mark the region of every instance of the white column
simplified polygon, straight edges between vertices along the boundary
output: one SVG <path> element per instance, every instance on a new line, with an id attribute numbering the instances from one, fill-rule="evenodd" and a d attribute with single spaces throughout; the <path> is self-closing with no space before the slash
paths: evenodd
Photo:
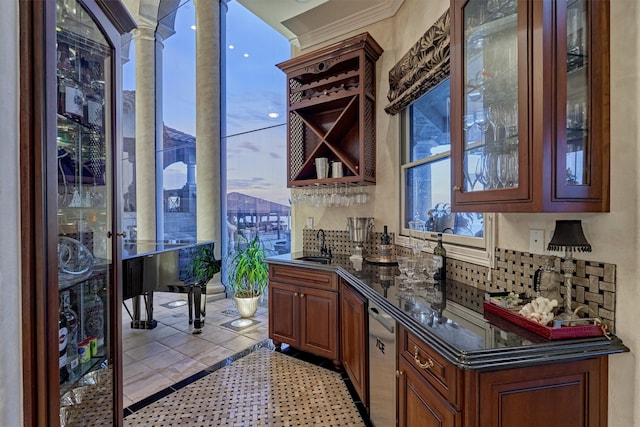
<path id="1" fill-rule="evenodd" d="M 134 32 L 136 56 L 136 106 L 135 110 L 136 128 L 135 156 L 136 180 L 136 210 L 137 236 L 138 240 L 156 240 L 156 171 L 155 138 L 156 132 L 155 61 L 155 24 L 139 20 L 138 27 Z"/>
<path id="2" fill-rule="evenodd" d="M 220 88 L 221 74 L 220 57 L 221 53 L 220 40 L 220 1 L 202 0 L 195 0 L 196 20 L 196 131 L 197 235 L 198 240 L 216 240 L 216 258 L 220 259 L 222 220 L 223 214 L 221 208 L 221 184 L 222 180 L 220 140 L 221 134 L 221 112 Z"/>

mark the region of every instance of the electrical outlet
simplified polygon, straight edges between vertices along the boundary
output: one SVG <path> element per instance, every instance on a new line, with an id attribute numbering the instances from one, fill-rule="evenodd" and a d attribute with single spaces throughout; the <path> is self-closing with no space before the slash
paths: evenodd
<path id="1" fill-rule="evenodd" d="M 544 230 L 534 229 L 530 229 L 530 242 L 529 253 L 536 254 L 543 254 L 545 249 L 544 248 Z"/>

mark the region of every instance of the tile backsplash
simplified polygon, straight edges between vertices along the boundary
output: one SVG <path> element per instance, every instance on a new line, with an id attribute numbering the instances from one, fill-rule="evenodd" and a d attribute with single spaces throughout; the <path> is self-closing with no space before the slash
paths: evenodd
<path id="1" fill-rule="evenodd" d="M 534 294 L 533 278 L 536 270 L 544 264 L 544 256 L 500 248 L 495 249 L 495 269 L 451 258 L 447 258 L 447 272 L 449 279 L 474 287 L 481 291 L 495 292 L 508 291 L 530 295 Z M 575 259 L 576 271 L 572 279 L 572 295 L 573 301 L 587 306 L 602 319 L 611 331 L 615 331 L 616 268 L 615 264 Z M 350 239 L 348 231 L 334 230 L 325 230 L 327 246 L 331 248 L 333 254 L 348 255 L 354 253 L 355 245 Z M 318 229 L 304 229 L 303 234 L 303 251 L 311 253 L 319 251 L 320 243 L 316 237 Z M 372 231 L 364 247 L 365 254 L 375 255 L 382 233 Z M 555 257 L 554 264 L 556 273 L 552 280 L 557 281 L 563 297 L 566 291 L 561 270 L 562 257 Z M 396 254 L 408 255 L 412 252 L 407 247 L 396 246 Z"/>
<path id="2" fill-rule="evenodd" d="M 534 295 L 534 273 L 545 263 L 544 256 L 500 248 L 495 249 L 495 268 L 490 268 L 450 258 L 447 259 L 447 272 L 450 279 L 490 292 L 511 291 Z M 608 327 L 611 331 L 615 331 L 615 308 L 616 266 L 613 264 L 575 259 L 576 269 L 572 279 L 572 300 L 576 303 L 588 306 Z M 557 284 L 563 297 L 566 292 L 561 266 L 564 259 L 560 257 L 554 257 L 555 273 L 552 278 Z"/>

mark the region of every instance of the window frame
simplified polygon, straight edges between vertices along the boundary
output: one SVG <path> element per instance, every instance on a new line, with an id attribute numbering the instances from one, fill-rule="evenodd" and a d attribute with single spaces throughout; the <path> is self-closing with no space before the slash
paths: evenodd
<path id="1" fill-rule="evenodd" d="M 447 251 L 448 256 L 459 260 L 493 268 L 496 238 L 496 215 L 492 213 L 483 213 L 483 220 L 484 231 L 482 238 L 457 235 L 447 233 L 443 233 L 443 243 Z M 396 239 L 396 244 L 406 247 L 410 246 L 409 230 L 406 226 L 404 221 L 406 217 L 406 181 L 407 171 L 415 167 L 449 158 L 451 164 L 451 150 L 413 161 L 407 161 L 410 159 L 411 118 L 410 110 L 413 102 L 400 111 L 400 161 L 399 174 L 400 189 L 399 228 L 400 232 Z M 432 242 L 431 246 L 435 246 L 438 233 L 426 232 L 426 238 Z M 425 251 L 432 253 L 433 249 L 427 247 Z"/>

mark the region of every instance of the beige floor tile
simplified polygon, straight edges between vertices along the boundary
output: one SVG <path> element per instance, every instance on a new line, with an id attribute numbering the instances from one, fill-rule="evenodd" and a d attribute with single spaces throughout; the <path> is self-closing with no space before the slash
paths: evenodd
<path id="1" fill-rule="evenodd" d="M 165 370 L 172 365 L 176 363 L 185 359 L 185 355 L 177 351 L 172 349 L 168 349 L 168 350 L 144 359 L 139 361 L 151 369 L 161 372 L 164 376 L 166 374 Z"/>
<path id="2" fill-rule="evenodd" d="M 258 343 L 259 341 L 243 336 L 239 336 L 231 340 L 225 342 L 221 344 L 224 347 L 236 352 L 236 353 L 244 350 Z"/>
<path id="3" fill-rule="evenodd" d="M 188 342 L 181 346 L 174 348 L 178 351 L 188 357 L 193 357 L 202 353 L 212 348 L 212 343 L 206 340 L 199 340 L 193 341 Z"/>
<path id="4" fill-rule="evenodd" d="M 136 347 L 130 350 L 126 350 L 125 354 L 139 361 L 166 351 L 170 349 L 170 348 L 158 342 L 154 341 Z"/>
<path id="5" fill-rule="evenodd" d="M 199 336 L 184 332 L 176 330 L 174 334 L 166 337 L 161 338 L 157 341 L 171 348 L 175 348 L 183 345 L 190 342 L 201 340 Z"/>
<path id="6" fill-rule="evenodd" d="M 215 346 L 198 355 L 194 356 L 196 360 L 197 360 L 207 366 L 212 366 L 238 353 L 238 352 L 234 350 L 228 349 L 222 346 Z"/>
<path id="7" fill-rule="evenodd" d="M 171 364 L 163 366 L 162 374 L 175 383 L 191 376 L 207 368 L 209 365 L 193 359 L 184 357 L 182 359 Z"/>
<path id="8" fill-rule="evenodd" d="M 209 327 L 204 329 L 201 338 L 207 341 L 211 344 L 218 345 L 238 337 L 238 333 L 232 331 L 228 329 L 220 327 Z"/>
<path id="9" fill-rule="evenodd" d="M 168 378 L 153 371 L 150 375 L 136 378 L 136 380 L 128 383 L 127 391 L 125 394 L 128 398 L 136 402 L 151 395 L 160 390 L 162 390 L 172 385 L 175 382 Z"/>
<path id="10" fill-rule="evenodd" d="M 150 330 L 131 329 L 128 314 L 123 309 L 123 345 L 124 385 L 125 407 L 159 391 L 174 383 L 186 378 L 222 361 L 255 344 L 262 341 L 268 337 L 268 317 L 266 307 L 259 307 L 255 317 L 261 323 L 237 332 L 219 325 L 238 318 L 234 299 L 225 299 L 207 303 L 205 324 L 201 334 L 193 334 L 193 325 L 188 325 L 187 306 L 169 308 L 159 305 L 181 299 L 182 295 L 167 293 L 155 293 L 154 298 L 154 319 L 158 321 L 158 326 Z M 144 383 L 145 379 L 150 379 L 150 383 Z M 232 312 L 224 315 L 224 311 Z"/>

